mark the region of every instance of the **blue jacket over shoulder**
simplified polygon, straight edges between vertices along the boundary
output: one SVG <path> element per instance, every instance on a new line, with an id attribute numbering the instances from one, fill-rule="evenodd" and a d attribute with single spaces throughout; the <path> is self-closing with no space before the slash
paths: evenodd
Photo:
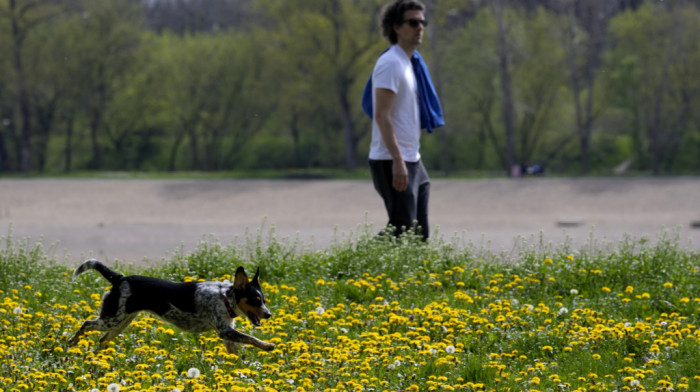
<path id="1" fill-rule="evenodd" d="M 432 130 L 441 126 L 445 125 L 443 113 L 441 105 L 426 65 L 419 53 L 415 51 L 411 59 L 414 73 L 418 87 L 421 128 L 425 128 L 431 134 Z M 373 117 L 373 101 L 372 80 L 371 75 L 362 93 L 362 107 L 366 114 L 372 119 Z"/>

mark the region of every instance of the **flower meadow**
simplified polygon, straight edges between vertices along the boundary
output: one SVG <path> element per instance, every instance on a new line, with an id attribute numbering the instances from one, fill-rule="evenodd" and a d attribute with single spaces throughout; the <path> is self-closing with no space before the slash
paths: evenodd
<path id="1" fill-rule="evenodd" d="M 0 251 L 0 391 L 531 391 L 700 391 L 700 257 L 665 235 L 653 244 L 632 238 L 613 245 L 594 242 L 575 250 L 567 244 L 526 246 L 514 253 L 497 254 L 440 240 L 425 244 L 411 236 L 381 239 L 364 236 L 318 252 L 274 240 L 254 240 L 244 245 L 226 246 L 207 239 L 191 254 L 175 253 L 154 264 L 138 267 L 105 261 L 122 274 L 136 273 L 179 281 L 227 280 L 239 264 L 250 270 L 260 266 L 263 286 L 273 316 L 256 329 L 240 318 L 236 328 L 277 345 L 270 353 L 242 347 L 237 355 L 228 354 L 214 331 L 200 335 L 183 332 L 146 314 L 139 316 L 123 334 L 102 350 L 96 350 L 100 332 L 87 333 L 74 347 L 66 343 L 85 319 L 97 317 L 101 297 L 110 284 L 94 271 L 72 280 L 72 269 L 82 261 L 53 260 L 41 245 L 5 239 Z"/>

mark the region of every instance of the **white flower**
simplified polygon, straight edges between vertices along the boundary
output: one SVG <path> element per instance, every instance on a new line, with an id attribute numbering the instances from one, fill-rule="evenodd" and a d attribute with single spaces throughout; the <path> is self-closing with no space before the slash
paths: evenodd
<path id="1" fill-rule="evenodd" d="M 325 313 L 325 308 L 324 310 L 323 306 L 318 306 L 315 310 L 315 312 L 319 315 L 321 315 Z"/>
<path id="2" fill-rule="evenodd" d="M 455 347 L 451 345 L 449 345 L 445 347 L 445 352 L 448 354 L 454 354 L 456 351 Z"/>
<path id="3" fill-rule="evenodd" d="M 182 392 L 181 390 L 177 388 L 174 388 L 170 391 L 173 392 Z"/>
<path id="4" fill-rule="evenodd" d="M 640 382 L 639 380 L 635 379 L 634 379 L 630 382 L 630 386 L 633 387 L 639 387 L 641 383 Z"/>
<path id="5" fill-rule="evenodd" d="M 389 370 L 393 370 L 398 367 L 401 366 L 401 361 L 397 359 L 391 364 L 390 364 L 387 366 Z"/>
<path id="6" fill-rule="evenodd" d="M 120 387 L 119 384 L 115 383 L 112 383 L 108 385 L 107 390 L 110 392 L 118 392 L 120 391 Z"/>
<path id="7" fill-rule="evenodd" d="M 570 294 L 575 296 L 579 294 L 578 290 L 576 289 L 571 289 L 570 292 Z"/>
<path id="8" fill-rule="evenodd" d="M 13 313 L 15 314 L 19 314 L 23 313 L 23 309 L 21 307 L 17 307 L 13 309 Z"/>
<path id="9" fill-rule="evenodd" d="M 559 310 L 557 315 L 560 316 L 564 314 L 566 314 L 570 311 L 565 307 L 561 307 L 563 308 L 559 308 L 561 309 Z"/>
<path id="10" fill-rule="evenodd" d="M 199 369 L 195 368 L 190 368 L 187 372 L 187 376 L 190 378 L 197 378 L 200 376 L 200 372 Z"/>

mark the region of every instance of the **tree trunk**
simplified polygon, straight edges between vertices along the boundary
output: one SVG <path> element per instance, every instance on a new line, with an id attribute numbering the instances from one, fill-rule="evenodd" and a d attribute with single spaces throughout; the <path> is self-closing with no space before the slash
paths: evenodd
<path id="1" fill-rule="evenodd" d="M 184 132 L 179 132 L 175 137 L 175 139 L 172 144 L 170 150 L 168 162 L 168 171 L 173 172 L 175 171 L 175 167 L 177 158 L 177 154 L 180 147 L 184 138 Z"/>
<path id="2" fill-rule="evenodd" d="M 74 127 L 74 111 L 70 110 L 67 115 L 66 124 L 66 133 L 64 149 L 64 171 L 69 173 L 72 169 L 72 143 Z"/>
<path id="3" fill-rule="evenodd" d="M 4 129 L 4 124 L 0 122 L 0 176 L 7 168 L 7 150 L 4 137 L 5 134 Z"/>
<path id="4" fill-rule="evenodd" d="M 300 139 L 300 131 L 298 125 L 298 117 L 295 111 L 293 109 L 289 125 L 289 130 L 292 138 L 293 148 L 293 165 L 299 167 L 303 167 L 303 161 L 301 152 Z"/>
<path id="5" fill-rule="evenodd" d="M 511 78 L 509 70 L 509 51 L 507 46 L 506 27 L 503 14 L 503 7 L 504 0 L 498 0 L 493 3 L 498 26 L 498 43 L 499 59 L 498 59 L 502 98 L 502 110 L 505 130 L 506 148 L 506 154 L 505 161 L 507 165 L 506 170 L 511 176 L 513 174 L 511 170 L 517 163 L 517 158 L 515 152 L 515 114 Z"/>
<path id="6" fill-rule="evenodd" d="M 444 41 L 440 39 L 436 39 L 437 33 L 436 28 L 429 32 L 428 38 L 433 54 L 432 62 L 430 67 L 435 89 L 439 97 L 442 91 L 442 75 L 441 70 L 442 58 L 443 52 L 439 49 L 443 48 L 439 45 Z M 439 133 L 439 142 L 441 154 L 441 168 L 443 173 L 447 175 L 452 172 L 452 167 L 451 163 L 449 133 L 448 135 L 447 127 L 442 127 Z M 435 4 L 431 4 L 430 8 L 435 7 Z"/>
<path id="7" fill-rule="evenodd" d="M 355 135 L 355 127 L 348 93 L 353 80 L 352 76 L 349 75 L 348 68 L 336 64 L 336 75 L 335 79 L 339 105 L 342 129 L 344 137 L 344 143 L 345 165 L 347 169 L 354 169 L 358 167 L 357 154 L 357 139 Z M 331 20 L 333 24 L 333 53 L 336 59 L 340 57 L 341 53 L 343 23 L 339 20 L 338 15 L 341 15 L 341 4 L 340 0 L 333 0 L 331 4 Z"/>
<path id="8" fill-rule="evenodd" d="M 189 145 L 191 156 L 191 170 L 203 170 L 203 165 L 200 159 L 199 152 L 199 140 L 194 125 L 185 130 L 189 136 Z"/>
<path id="9" fill-rule="evenodd" d="M 49 142 L 54 125 L 57 109 L 57 103 L 59 99 L 59 95 L 57 94 L 48 99 L 43 105 L 37 103 L 35 107 L 36 108 L 37 124 L 36 134 L 37 140 L 35 151 L 38 170 L 43 172 L 46 168 Z"/>
<path id="10" fill-rule="evenodd" d="M 20 31 L 19 22 L 17 14 L 19 11 L 16 4 L 16 0 L 10 0 L 9 6 L 11 21 L 12 41 L 13 45 L 12 52 L 12 63 L 17 78 L 16 82 L 17 86 L 17 104 L 19 113 L 21 140 L 19 161 L 20 163 L 20 170 L 25 173 L 31 171 L 32 153 L 32 147 L 31 143 L 32 139 L 31 112 L 29 98 L 27 91 L 25 72 L 22 60 L 22 47 L 24 39 L 24 34 Z"/>
<path id="11" fill-rule="evenodd" d="M 92 157 L 90 165 L 90 169 L 94 170 L 98 170 L 101 168 L 102 164 L 101 148 L 99 142 L 99 129 L 101 121 L 101 110 L 98 108 L 93 108 L 90 123 L 90 137 L 92 149 Z"/>
<path id="12" fill-rule="evenodd" d="M 358 167 L 357 154 L 357 140 L 355 136 L 355 127 L 352 118 L 352 114 L 347 92 L 349 88 L 349 83 L 344 80 L 338 81 L 338 94 L 342 125 L 344 137 L 345 165 L 347 169 L 354 169 Z"/>
<path id="13" fill-rule="evenodd" d="M 669 80 L 669 70 L 671 59 L 670 48 L 667 47 L 662 67 L 660 79 L 656 87 L 652 107 L 648 124 L 650 137 L 650 149 L 652 153 L 652 169 L 653 175 L 659 175 L 661 172 L 661 163 L 665 154 L 667 140 L 662 136 L 664 124 L 663 117 L 663 111 L 666 95 L 669 90 L 670 81 Z"/>
<path id="14" fill-rule="evenodd" d="M 101 63 L 97 70 L 97 85 L 94 92 L 95 94 L 94 102 L 91 110 L 90 127 L 90 135 L 92 150 L 92 158 L 90 166 L 91 170 L 98 170 L 102 168 L 102 150 L 99 141 L 99 134 L 102 123 L 103 110 L 105 106 L 107 85 L 105 85 L 106 81 L 104 79 L 104 67 Z"/>

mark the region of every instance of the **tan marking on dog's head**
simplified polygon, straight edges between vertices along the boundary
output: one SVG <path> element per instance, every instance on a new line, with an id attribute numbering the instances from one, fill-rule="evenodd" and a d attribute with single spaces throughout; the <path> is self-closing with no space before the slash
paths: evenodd
<path id="1" fill-rule="evenodd" d="M 272 317 L 269 311 L 262 302 L 260 306 L 251 306 L 248 302 L 248 298 L 242 298 L 238 303 L 238 307 L 241 312 L 246 315 L 251 322 L 255 326 L 261 326 L 261 319 L 266 319 Z"/>
<path id="2" fill-rule="evenodd" d="M 260 279 L 259 268 L 257 269 L 253 279 L 249 281 L 243 267 L 239 267 L 236 272 L 233 285 L 236 301 L 236 305 L 240 314 L 244 314 L 255 326 L 261 325 L 261 319 L 266 319 L 271 317 L 271 313 L 265 305 L 265 300 L 260 283 Z"/>

